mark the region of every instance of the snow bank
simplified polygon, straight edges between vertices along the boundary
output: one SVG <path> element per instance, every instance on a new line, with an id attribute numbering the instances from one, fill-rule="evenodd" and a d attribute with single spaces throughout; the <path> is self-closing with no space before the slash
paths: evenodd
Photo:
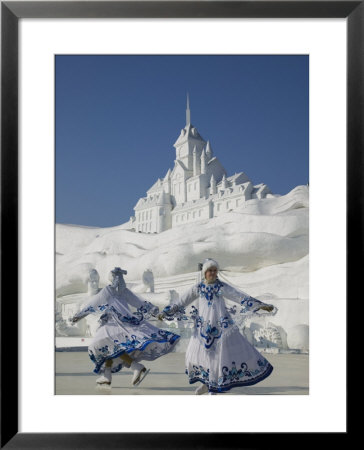
<path id="1" fill-rule="evenodd" d="M 137 233 L 123 229 L 124 225 L 110 228 L 95 228 L 56 224 L 56 284 L 57 296 L 79 292 L 90 268 L 94 268 L 100 273 L 100 285 L 108 284 L 108 273 L 115 265 L 124 268 L 129 272 L 125 280 L 140 280 L 144 270 L 151 269 L 155 277 L 167 277 L 196 271 L 197 264 L 206 257 L 213 257 L 227 270 L 239 272 L 251 272 L 264 267 L 301 260 L 308 252 L 308 188 L 300 185 L 285 196 L 248 201 L 237 211 L 227 213 L 216 218 L 171 229 L 159 234 Z"/>

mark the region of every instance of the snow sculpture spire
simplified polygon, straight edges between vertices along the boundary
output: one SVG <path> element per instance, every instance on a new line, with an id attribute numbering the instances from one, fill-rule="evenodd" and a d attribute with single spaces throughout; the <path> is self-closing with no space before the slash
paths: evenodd
<path id="1" fill-rule="evenodd" d="M 187 100 L 186 117 L 186 126 L 190 125 L 191 121 L 191 116 L 189 104 L 189 95 L 187 92 Z"/>
<path id="2" fill-rule="evenodd" d="M 214 175 L 212 174 L 210 181 L 210 195 L 216 194 L 216 181 Z"/>
<path id="3" fill-rule="evenodd" d="M 222 180 L 222 188 L 225 189 L 226 189 L 227 185 L 226 175 L 224 173 Z"/>
<path id="4" fill-rule="evenodd" d="M 206 174 L 206 155 L 205 150 L 203 150 L 201 156 L 201 174 Z"/>
<path id="5" fill-rule="evenodd" d="M 210 160 L 212 157 L 212 151 L 209 140 L 207 142 L 206 151 L 206 155 L 208 160 Z"/>

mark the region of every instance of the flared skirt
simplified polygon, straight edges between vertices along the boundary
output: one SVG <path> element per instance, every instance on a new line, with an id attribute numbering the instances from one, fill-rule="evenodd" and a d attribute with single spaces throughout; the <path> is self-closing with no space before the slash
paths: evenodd
<path id="1" fill-rule="evenodd" d="M 206 384 L 210 392 L 224 392 L 236 387 L 253 385 L 260 382 L 266 378 L 272 373 L 273 367 L 266 358 L 257 351 L 246 339 L 239 331 L 238 327 L 234 326 L 223 333 L 212 345 L 207 348 L 205 340 L 201 337 L 199 328 L 195 329 L 188 346 L 185 359 L 186 367 L 186 373 L 190 383 L 200 382 Z"/>
<path id="2" fill-rule="evenodd" d="M 113 373 L 120 371 L 125 363 L 119 357 L 125 353 L 131 356 L 134 361 L 138 362 L 143 360 L 152 361 L 172 351 L 176 344 L 180 336 L 168 331 L 160 329 L 145 321 L 137 325 L 127 324 L 121 324 L 114 321 L 112 321 L 100 326 L 88 348 L 89 355 L 95 366 L 93 372 L 97 374 L 103 371 L 106 360 L 113 360 L 111 368 Z"/>

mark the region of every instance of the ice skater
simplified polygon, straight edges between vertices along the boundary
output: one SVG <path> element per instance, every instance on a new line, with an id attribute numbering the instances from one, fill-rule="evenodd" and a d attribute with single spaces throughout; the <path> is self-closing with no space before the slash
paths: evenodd
<path id="1" fill-rule="evenodd" d="M 109 278 L 112 284 L 105 287 L 92 297 L 83 309 L 70 319 L 73 324 L 92 313 L 101 312 L 100 326 L 88 348 L 89 357 L 95 365 L 94 373 L 102 375 L 95 381 L 100 385 L 111 385 L 112 379 L 112 374 L 121 370 L 123 366 L 133 369 L 132 386 L 139 385 L 149 371 L 140 361 L 152 361 L 172 350 L 180 337 L 174 333 L 160 329 L 149 323 L 147 319 L 158 314 L 159 308 L 140 298 L 127 288 L 123 276 L 127 272 L 117 267 L 110 272 Z M 128 305 L 138 309 L 132 314 Z"/>
<path id="2" fill-rule="evenodd" d="M 275 314 L 277 310 L 274 306 L 266 304 L 233 287 L 225 282 L 221 282 L 217 276 L 219 268 L 218 263 L 212 259 L 208 259 L 203 262 L 201 281 L 182 294 L 179 300 L 174 302 L 165 308 L 158 316 L 160 320 L 178 317 L 185 315 L 185 307 L 199 297 L 198 310 L 194 306 L 192 315 L 196 325 L 187 348 L 185 358 L 186 372 L 190 384 L 197 382 L 203 383 L 195 390 L 195 394 L 200 395 L 208 392 L 212 394 L 225 392 L 235 387 L 253 385 L 263 380 L 271 374 L 273 367 L 246 339 L 240 332 L 238 327 L 234 322 L 226 307 L 224 298 L 237 302 L 242 306 L 241 314 L 259 314 L 259 311 L 265 311 L 268 315 Z"/>

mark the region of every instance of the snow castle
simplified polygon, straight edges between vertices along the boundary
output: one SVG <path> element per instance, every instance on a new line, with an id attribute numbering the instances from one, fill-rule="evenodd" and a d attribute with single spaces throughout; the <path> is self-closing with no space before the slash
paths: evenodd
<path id="1" fill-rule="evenodd" d="M 160 233 L 166 230 L 193 222 L 209 219 L 239 208 L 245 201 L 256 198 L 260 199 L 273 196 L 268 186 L 264 184 L 254 185 L 245 173 L 241 172 L 229 177 L 219 160 L 213 153 L 210 142 L 203 139 L 196 128 L 191 122 L 191 114 L 189 104 L 189 97 L 187 94 L 186 123 L 175 143 L 176 157 L 173 169 L 169 169 L 164 177 L 156 181 L 147 192 L 146 197 L 140 198 L 134 208 L 135 215 L 130 218 L 129 227 L 137 232 L 150 233 Z"/>

